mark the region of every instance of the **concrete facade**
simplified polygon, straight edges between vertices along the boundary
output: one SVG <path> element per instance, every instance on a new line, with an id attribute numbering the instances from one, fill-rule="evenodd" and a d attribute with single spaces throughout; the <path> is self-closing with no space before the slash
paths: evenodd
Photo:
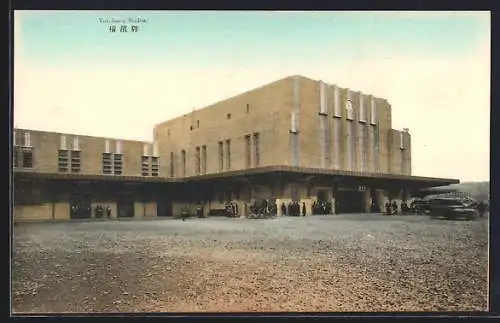
<path id="1" fill-rule="evenodd" d="M 392 129 L 391 116 L 391 107 L 387 100 L 359 92 L 299 76 L 292 76 L 272 83 L 159 124 L 154 128 L 154 137 L 160 148 L 161 166 L 161 176 L 178 178 L 273 165 L 281 165 L 411 175 L 411 137 L 409 133 Z M 346 107 L 348 99 L 352 105 L 352 119 Z M 404 149 L 400 148 L 399 134 L 404 136 Z M 259 135 L 258 145 L 255 144 L 254 133 Z"/>

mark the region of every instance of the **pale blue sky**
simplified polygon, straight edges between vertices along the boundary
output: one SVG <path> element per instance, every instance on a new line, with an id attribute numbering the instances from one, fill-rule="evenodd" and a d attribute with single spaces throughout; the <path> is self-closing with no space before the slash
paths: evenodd
<path id="1" fill-rule="evenodd" d="M 157 123 L 287 76 L 296 74 L 361 91 L 385 98 L 392 104 L 392 120 L 394 129 L 410 128 L 412 134 L 413 170 L 415 175 L 459 178 L 463 180 L 487 180 L 489 176 L 490 42 L 490 12 L 221 12 L 51 11 L 15 11 L 15 87 L 14 120 L 17 127 L 152 141 L 152 129 Z M 99 23 L 99 18 L 127 19 L 140 17 L 148 21 L 140 24 L 138 33 L 119 33 L 109 33 L 109 24 Z"/>
<path id="2" fill-rule="evenodd" d="M 271 63 L 286 56 L 290 59 L 300 61 L 314 57 L 324 58 L 334 55 L 336 60 L 351 60 L 370 54 L 370 50 L 382 52 L 397 49 L 425 55 L 463 55 L 475 48 L 489 22 L 481 16 L 472 15 L 446 16 L 428 16 L 422 15 L 406 16 L 394 13 L 322 12 L 132 12 L 59 11 L 46 13 L 32 12 L 22 12 L 22 34 L 25 58 L 50 63 L 80 59 L 97 61 L 136 60 L 149 56 L 148 60 L 159 61 L 175 60 L 179 62 L 191 64 L 224 64 L 228 61 L 263 63 Z M 98 23 L 99 17 L 104 18 L 126 19 L 130 17 L 142 17 L 148 21 L 140 25 L 139 33 L 106 33 L 108 24 Z M 369 51 L 360 51 L 360 45 Z"/>

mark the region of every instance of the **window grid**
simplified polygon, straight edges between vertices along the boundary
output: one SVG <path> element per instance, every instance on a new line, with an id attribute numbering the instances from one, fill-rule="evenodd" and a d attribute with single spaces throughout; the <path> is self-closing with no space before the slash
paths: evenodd
<path id="1" fill-rule="evenodd" d="M 159 157 L 151 157 L 151 176 L 157 177 L 159 174 Z"/>
<path id="2" fill-rule="evenodd" d="M 80 151 L 74 150 L 70 152 L 71 160 L 71 172 L 74 173 L 79 173 L 81 170 L 81 156 Z"/>
<path id="3" fill-rule="evenodd" d="M 121 154 L 117 153 L 113 154 L 113 166 L 114 174 L 117 175 L 122 175 L 123 171 L 123 157 Z M 118 146 L 117 147 L 118 149 Z"/>
<path id="4" fill-rule="evenodd" d="M 66 150 L 60 149 L 58 152 L 58 172 L 67 172 L 69 167 L 69 162 L 68 151 Z"/>
<path id="5" fill-rule="evenodd" d="M 149 176 L 149 156 L 142 156 L 141 159 L 141 175 L 144 176 Z M 146 153 L 147 153 L 147 151 L 143 151 Z"/>
<path id="6" fill-rule="evenodd" d="M 106 152 L 102 154 L 102 170 L 103 174 L 112 174 L 113 172 L 113 167 L 112 154 L 110 153 L 106 153 Z"/>
<path id="7" fill-rule="evenodd" d="M 33 168 L 33 150 L 29 147 L 25 147 L 22 152 L 22 158 L 23 168 Z"/>

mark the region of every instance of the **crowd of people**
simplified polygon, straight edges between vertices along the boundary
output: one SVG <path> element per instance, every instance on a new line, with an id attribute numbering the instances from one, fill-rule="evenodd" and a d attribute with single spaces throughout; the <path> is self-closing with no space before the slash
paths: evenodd
<path id="1" fill-rule="evenodd" d="M 95 218 L 105 218 L 103 217 L 110 218 L 111 216 L 111 209 L 109 205 L 104 206 L 99 204 L 94 209 Z"/>

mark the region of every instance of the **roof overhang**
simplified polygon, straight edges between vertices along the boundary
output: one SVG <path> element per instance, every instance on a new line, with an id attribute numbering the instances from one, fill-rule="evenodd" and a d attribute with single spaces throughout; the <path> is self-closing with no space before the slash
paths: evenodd
<path id="1" fill-rule="evenodd" d="M 138 183 L 201 183 L 220 180 L 248 180 L 254 178 L 273 177 L 277 177 L 293 179 L 305 181 L 322 180 L 332 182 L 338 182 L 347 181 L 371 183 L 377 184 L 406 185 L 417 187 L 421 189 L 440 186 L 445 186 L 459 183 L 458 179 L 439 178 L 390 174 L 386 173 L 360 172 L 338 170 L 318 168 L 311 168 L 288 166 L 265 166 L 267 167 L 252 168 L 243 170 L 227 171 L 181 178 L 149 177 L 78 174 L 43 173 L 27 171 L 18 171 L 14 172 L 14 179 L 37 179 L 44 180 L 93 181 L 123 182 Z"/>

